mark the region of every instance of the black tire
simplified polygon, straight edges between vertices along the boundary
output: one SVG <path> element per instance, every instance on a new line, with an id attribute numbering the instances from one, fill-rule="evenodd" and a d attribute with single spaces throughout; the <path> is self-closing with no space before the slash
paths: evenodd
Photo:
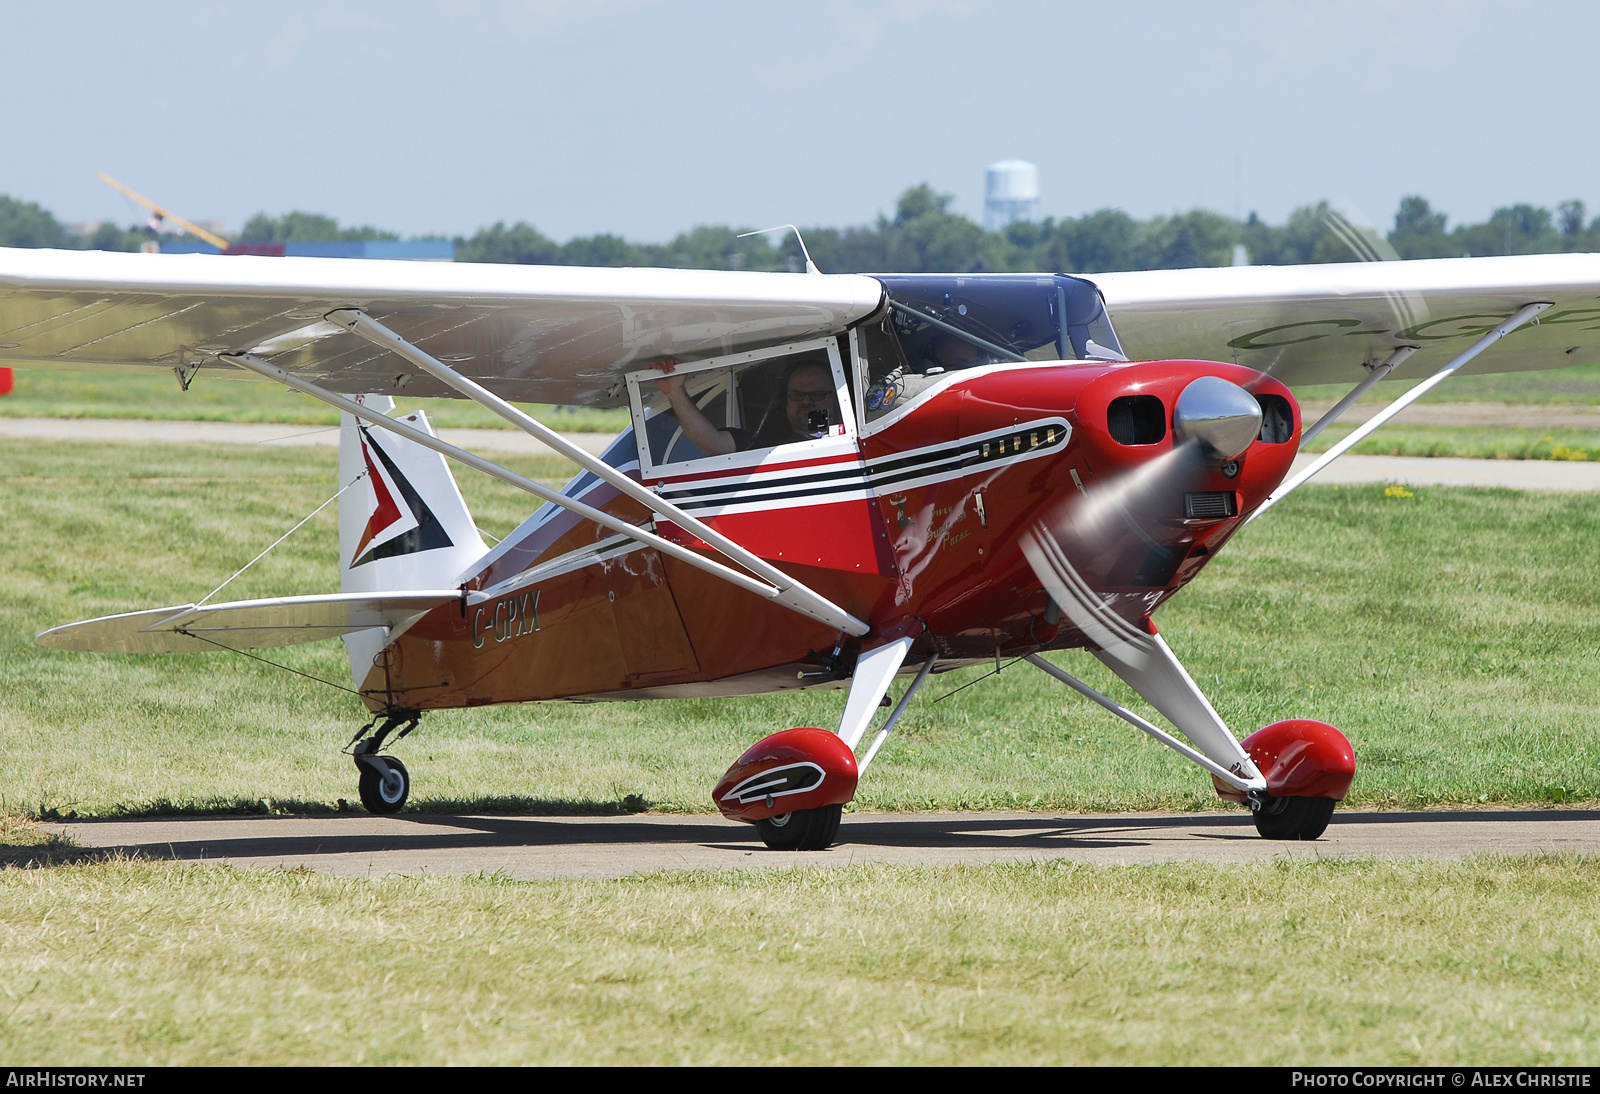
<path id="1" fill-rule="evenodd" d="M 377 764 L 384 766 L 385 773 L 381 775 L 369 762 L 358 762 L 359 776 L 358 789 L 361 802 L 370 813 L 382 815 L 399 813 L 409 797 L 409 774 L 404 764 L 392 756 L 375 757 Z"/>
<path id="2" fill-rule="evenodd" d="M 784 851 L 819 851 L 828 848 L 837 836 L 842 816 L 842 805 L 835 804 L 814 809 L 796 811 L 754 823 L 763 841 L 769 849 Z"/>
<path id="3" fill-rule="evenodd" d="M 1279 798 L 1267 798 L 1252 815 L 1260 837 L 1268 839 L 1309 841 L 1318 839 L 1326 829 L 1332 817 L 1336 802 L 1331 798 L 1286 796 Z"/>

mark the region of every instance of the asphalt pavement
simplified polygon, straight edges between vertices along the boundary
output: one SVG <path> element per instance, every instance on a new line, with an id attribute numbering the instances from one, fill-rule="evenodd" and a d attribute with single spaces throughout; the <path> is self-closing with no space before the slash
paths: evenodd
<path id="1" fill-rule="evenodd" d="M 297 817 L 162 818 L 46 824 L 88 849 L 189 862 L 224 862 L 240 867 L 303 867 L 338 876 L 499 874 L 522 880 L 600 879 L 671 870 L 717 870 L 875 863 L 936 866 L 1055 859 L 1106 865 L 1176 862 L 1235 864 L 1281 859 L 1365 857 L 1456 859 L 1472 854 L 1566 852 L 1600 854 L 1600 810 L 1557 809 L 1400 812 L 1338 811 L 1323 838 L 1310 842 L 1267 841 L 1259 837 L 1244 810 L 1226 812 L 1166 814 L 929 813 L 846 816 L 836 846 L 826 852 L 772 852 L 761 844 L 753 827 L 712 816 L 531 817 L 410 814 L 389 818 L 360 814 Z"/>

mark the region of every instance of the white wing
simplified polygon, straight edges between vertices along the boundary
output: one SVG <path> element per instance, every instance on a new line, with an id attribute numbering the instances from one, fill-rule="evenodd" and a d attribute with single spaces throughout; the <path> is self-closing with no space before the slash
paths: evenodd
<path id="1" fill-rule="evenodd" d="M 879 282 L 864 276 L 525 266 L 208 255 L 155 255 L 0 248 L 0 365 L 67 368 L 218 367 L 218 353 L 254 352 L 339 392 L 438 396 L 455 394 L 396 357 L 322 320 L 334 308 L 358 308 L 506 399 L 574 405 L 622 405 L 622 375 L 670 356 L 688 360 L 839 332 L 877 308 L 884 294 Z"/>
<path id="2" fill-rule="evenodd" d="M 1271 374 L 1288 384 L 1353 383 L 1364 377 L 1363 362 L 1380 363 L 1402 344 L 1423 347 L 1394 372 L 1397 379 L 1427 376 L 1525 304 L 1545 300 L 1554 304 L 1536 323 L 1515 332 L 1468 364 L 1464 372 L 1500 372 L 1563 367 L 1600 361 L 1600 254 L 1560 254 L 1282 267 L 1264 266 L 1101 274 L 1090 278 L 1101 288 L 1125 352 L 1135 359 L 1187 358 L 1234 361 Z"/>

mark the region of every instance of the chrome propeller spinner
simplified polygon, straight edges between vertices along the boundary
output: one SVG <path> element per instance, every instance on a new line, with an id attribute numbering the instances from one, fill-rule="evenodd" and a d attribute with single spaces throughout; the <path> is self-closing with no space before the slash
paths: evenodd
<path id="1" fill-rule="evenodd" d="M 1259 435 L 1263 416 L 1262 409 L 1255 397 L 1236 384 L 1219 377 L 1199 377 L 1185 387 L 1177 401 L 1173 416 L 1174 433 L 1180 441 L 1193 441 L 1199 445 L 1203 458 L 1209 463 L 1219 466 L 1241 455 Z"/>

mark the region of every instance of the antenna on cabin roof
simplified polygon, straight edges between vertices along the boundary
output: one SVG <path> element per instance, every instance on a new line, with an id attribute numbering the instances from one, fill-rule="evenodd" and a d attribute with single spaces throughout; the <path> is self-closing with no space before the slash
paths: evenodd
<path id="1" fill-rule="evenodd" d="M 812 260 L 799 229 L 794 224 L 785 224 L 770 228 L 738 234 L 737 238 L 744 238 L 750 236 L 783 231 L 793 231 L 805 258 L 806 266 L 806 272 L 810 274 L 819 274 L 820 270 Z"/>

